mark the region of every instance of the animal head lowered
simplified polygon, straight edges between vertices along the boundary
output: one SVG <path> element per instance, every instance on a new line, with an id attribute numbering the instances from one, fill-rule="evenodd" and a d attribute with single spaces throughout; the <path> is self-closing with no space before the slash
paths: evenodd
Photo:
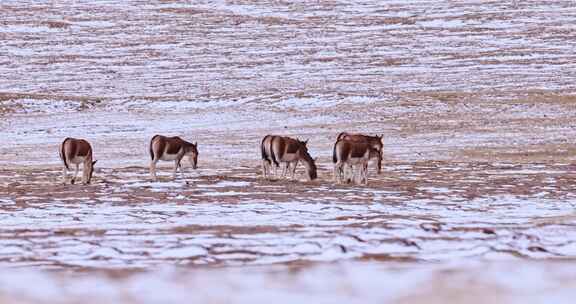
<path id="1" fill-rule="evenodd" d="M 345 132 L 341 132 L 337 137 L 337 141 L 342 140 L 346 140 L 354 142 L 365 142 L 369 144 L 375 149 L 377 150 L 380 155 L 377 158 L 378 162 L 377 173 L 380 174 L 381 172 L 381 165 L 383 158 L 383 143 L 382 141 L 383 135 L 377 135 L 373 136 L 361 134 L 354 134 Z M 377 156 L 372 154 L 371 158 L 375 158 Z"/>
<path id="2" fill-rule="evenodd" d="M 192 165 L 193 169 L 197 169 L 198 157 L 199 153 L 198 152 L 197 146 L 198 146 L 197 142 L 195 142 L 189 147 L 189 151 L 188 156 L 189 160 Z"/>
<path id="3" fill-rule="evenodd" d="M 182 176 L 186 178 L 184 171 L 184 167 L 181 162 L 184 158 L 188 158 L 188 160 L 193 169 L 197 169 L 198 163 L 198 150 L 197 148 L 198 144 L 189 142 L 177 136 L 170 137 L 161 135 L 154 135 L 150 141 L 149 150 L 151 159 L 150 166 L 150 175 L 152 180 L 156 180 L 156 165 L 158 161 L 174 161 L 173 179 L 175 179 L 179 170 Z"/>
<path id="4" fill-rule="evenodd" d="M 96 161 L 93 161 L 93 151 L 89 142 L 83 139 L 70 138 L 66 138 L 60 146 L 59 153 L 64 166 L 64 173 L 63 177 L 64 183 L 68 183 L 68 170 L 70 170 L 70 165 L 74 165 L 76 168 L 74 175 L 69 182 L 74 185 L 78 172 L 79 165 L 82 165 L 82 182 L 85 184 L 89 184 L 93 175 L 94 167 Z"/>
<path id="5" fill-rule="evenodd" d="M 383 147 L 382 139 L 383 135 L 378 136 L 378 135 L 374 136 L 366 136 L 366 137 L 371 145 L 377 150 L 380 151 L 382 151 Z"/>
<path id="6" fill-rule="evenodd" d="M 381 136 L 368 136 L 366 137 L 371 146 L 375 151 L 370 151 L 371 155 L 370 158 L 377 158 L 377 173 L 379 174 L 381 173 L 381 169 L 383 157 L 383 145 L 382 141 L 383 135 L 379 135 Z"/>
<path id="7" fill-rule="evenodd" d="M 300 142 L 301 146 L 299 150 L 299 153 L 303 161 L 303 163 L 306 168 L 307 175 L 309 180 L 315 180 L 317 177 L 317 168 L 315 164 L 315 160 L 311 157 L 308 151 L 306 144 L 309 141 L 304 141 L 306 142 Z"/>
<path id="8" fill-rule="evenodd" d="M 91 179 L 93 175 L 94 169 L 94 165 L 96 164 L 97 160 L 93 161 L 92 161 L 88 167 L 88 174 L 87 183 L 89 184 L 91 183 Z"/>
<path id="9" fill-rule="evenodd" d="M 375 158 L 377 159 L 377 174 L 379 174 L 381 173 L 382 161 L 383 157 L 382 155 L 382 151 L 377 149 L 372 146 L 371 145 L 369 154 L 370 153 L 369 157 L 370 159 Z"/>

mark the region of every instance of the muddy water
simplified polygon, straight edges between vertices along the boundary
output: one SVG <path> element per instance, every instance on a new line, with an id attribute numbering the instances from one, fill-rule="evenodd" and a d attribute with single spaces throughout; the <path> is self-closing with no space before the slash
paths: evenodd
<path id="1" fill-rule="evenodd" d="M 145 168 L 100 169 L 94 185 L 59 185 L 60 172 L 47 170 L 19 171 L 2 170 L 2 191 L 1 264 L 8 266 L 35 266 L 45 268 L 104 268 L 139 269 L 161 264 L 246 265 L 348 259 L 423 262 L 451 261 L 461 259 L 559 258 L 576 256 L 576 218 L 572 165 L 528 165 L 472 163 L 422 162 L 389 164 L 383 176 L 373 176 L 368 187 L 336 186 L 329 182 L 329 171 L 324 169 L 319 182 L 261 181 L 253 168 L 238 168 L 230 170 L 207 170 L 184 179 L 150 182 Z"/>

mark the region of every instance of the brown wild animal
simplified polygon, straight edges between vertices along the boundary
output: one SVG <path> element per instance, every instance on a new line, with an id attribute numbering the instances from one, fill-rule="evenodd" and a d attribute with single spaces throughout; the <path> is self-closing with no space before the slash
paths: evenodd
<path id="1" fill-rule="evenodd" d="M 63 177 L 64 183 L 68 183 L 68 176 L 69 164 L 75 164 L 75 172 L 70 182 L 74 185 L 78 174 L 80 164 L 83 164 L 83 173 L 82 180 L 83 184 L 89 184 L 93 175 L 94 167 L 97 161 L 93 161 L 93 151 L 91 146 L 85 139 L 66 138 L 60 146 L 59 153 L 60 157 L 64 164 Z"/>
<path id="2" fill-rule="evenodd" d="M 381 156 L 378 150 L 373 147 L 370 143 L 357 141 L 343 140 L 338 140 L 334 146 L 333 152 L 334 174 L 334 179 L 336 183 L 342 183 L 344 177 L 347 181 L 348 179 L 345 174 L 344 166 L 347 165 L 350 167 L 350 179 L 354 180 L 356 170 L 356 183 L 367 185 L 368 179 L 368 172 L 367 168 L 369 160 L 373 158 L 380 158 Z M 357 169 L 353 170 L 355 166 Z"/>
<path id="3" fill-rule="evenodd" d="M 377 158 L 377 173 L 380 174 L 381 170 L 383 155 L 383 145 L 382 141 L 383 135 L 372 136 L 361 134 L 354 134 L 346 132 L 341 132 L 337 137 L 336 141 L 342 140 L 346 140 L 354 142 L 364 142 L 369 144 L 380 154 Z"/>
<path id="4" fill-rule="evenodd" d="M 149 147 L 150 157 L 151 155 L 150 172 L 151 177 L 155 182 L 156 178 L 156 165 L 159 160 L 168 161 L 175 161 L 173 175 L 174 180 L 175 178 L 179 167 L 183 176 L 184 174 L 181 167 L 181 161 L 186 155 L 193 169 L 197 169 L 198 154 L 197 143 L 191 143 L 184 140 L 179 137 L 168 137 L 160 135 L 154 135 L 151 140 Z"/>
<path id="5" fill-rule="evenodd" d="M 283 178 L 292 166 L 291 177 L 293 180 L 298 162 L 302 162 L 306 170 L 306 175 L 308 180 L 313 180 L 317 178 L 317 168 L 314 160 L 310 155 L 307 148 L 307 141 L 302 141 L 288 137 L 268 135 L 263 138 L 261 145 L 262 165 L 263 177 L 266 179 L 270 178 L 272 164 L 274 164 L 275 168 L 279 167 L 280 163 L 285 163 L 282 175 Z"/>

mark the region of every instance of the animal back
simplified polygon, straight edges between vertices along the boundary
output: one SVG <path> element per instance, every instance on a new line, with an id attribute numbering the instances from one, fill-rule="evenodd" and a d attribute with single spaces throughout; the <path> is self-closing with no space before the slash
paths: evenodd
<path id="1" fill-rule="evenodd" d="M 90 151 L 90 147 L 88 143 L 83 141 L 79 141 L 78 144 L 77 146 L 76 144 L 77 149 L 75 155 L 80 157 L 84 157 L 88 156 Z"/>
<path id="2" fill-rule="evenodd" d="M 363 135 L 359 134 L 348 134 L 344 136 L 344 140 L 360 143 L 368 142 L 369 141 L 367 137 Z"/>
<path id="3" fill-rule="evenodd" d="M 167 144 L 166 150 L 166 154 L 178 154 L 182 147 L 182 144 L 178 142 L 173 141 L 169 141 Z"/>
<path id="4" fill-rule="evenodd" d="M 294 154 L 295 153 L 299 150 L 300 146 L 300 145 L 294 142 L 289 142 L 286 151 L 286 153 L 290 154 Z"/>

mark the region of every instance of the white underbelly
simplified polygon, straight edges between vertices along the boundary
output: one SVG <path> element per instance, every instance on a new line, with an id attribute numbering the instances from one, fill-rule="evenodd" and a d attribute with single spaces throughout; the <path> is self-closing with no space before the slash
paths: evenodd
<path id="1" fill-rule="evenodd" d="M 161 158 L 160 159 L 160 160 L 167 161 L 173 161 L 177 159 L 179 154 L 165 154 L 167 153 L 163 154 Z"/>
<path id="2" fill-rule="evenodd" d="M 355 165 L 362 164 L 368 161 L 368 159 L 364 157 L 360 157 L 362 158 L 349 158 L 347 161 L 348 164 Z"/>
<path id="3" fill-rule="evenodd" d="M 80 164 L 84 162 L 86 158 L 85 156 L 78 156 L 74 157 L 70 159 L 68 159 L 68 162 L 72 164 Z"/>
<path id="4" fill-rule="evenodd" d="M 298 159 L 298 155 L 296 153 L 292 154 L 288 154 L 288 153 L 282 156 L 281 162 L 294 162 Z"/>

